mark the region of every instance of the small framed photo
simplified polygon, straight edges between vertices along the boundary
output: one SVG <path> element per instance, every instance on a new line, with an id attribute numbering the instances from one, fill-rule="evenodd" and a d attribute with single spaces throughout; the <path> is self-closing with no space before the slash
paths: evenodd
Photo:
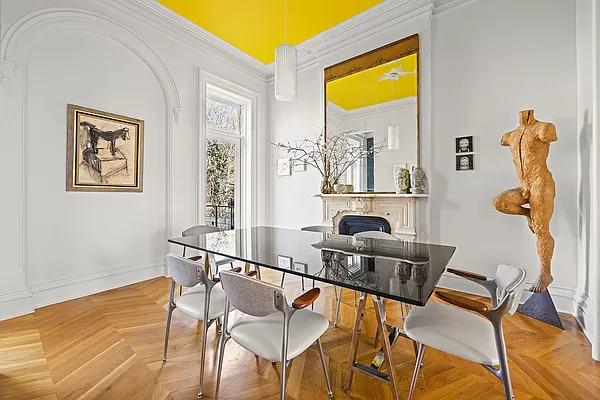
<path id="1" fill-rule="evenodd" d="M 292 267 L 293 262 L 291 257 L 283 256 L 277 256 L 277 266 L 283 269 L 288 269 L 289 271 Z"/>
<path id="2" fill-rule="evenodd" d="M 291 160 L 288 158 L 284 159 L 278 159 L 277 170 L 277 175 L 280 176 L 287 176 L 291 175 Z"/>
<path id="3" fill-rule="evenodd" d="M 307 274 L 308 266 L 308 265 L 304 263 L 294 262 L 293 265 L 294 271 L 305 274 Z"/>
<path id="4" fill-rule="evenodd" d="M 456 151 L 456 153 L 470 153 L 474 152 L 473 140 L 473 136 L 466 136 L 464 137 L 459 137 L 455 139 Z"/>
<path id="5" fill-rule="evenodd" d="M 474 158 L 473 154 L 465 154 L 463 155 L 457 155 L 456 158 L 456 170 L 459 171 L 463 171 L 474 170 Z"/>
<path id="6" fill-rule="evenodd" d="M 306 171 L 306 163 L 301 161 L 294 161 L 293 166 L 293 171 L 296 172 L 301 172 Z"/>

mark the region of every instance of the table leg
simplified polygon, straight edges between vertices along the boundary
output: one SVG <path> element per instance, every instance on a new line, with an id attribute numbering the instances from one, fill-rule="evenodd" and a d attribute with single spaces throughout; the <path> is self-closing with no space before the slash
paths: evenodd
<path id="1" fill-rule="evenodd" d="M 365 309 L 366 301 L 365 293 L 361 293 L 355 320 L 349 356 L 347 369 L 343 387 L 344 391 L 348 394 L 351 390 L 354 370 L 354 364 L 356 360 L 358 349 L 359 341 L 359 337 L 361 332 Z"/>
<path id="2" fill-rule="evenodd" d="M 383 349 L 388 368 L 389 383 L 392 391 L 392 398 L 395 400 L 400 400 L 398 387 L 397 386 L 397 378 L 395 369 L 395 365 L 393 361 L 391 345 L 387 334 L 382 334 Z M 382 332 L 387 332 L 384 305 L 381 296 L 373 296 L 374 306 L 378 325 Z"/>

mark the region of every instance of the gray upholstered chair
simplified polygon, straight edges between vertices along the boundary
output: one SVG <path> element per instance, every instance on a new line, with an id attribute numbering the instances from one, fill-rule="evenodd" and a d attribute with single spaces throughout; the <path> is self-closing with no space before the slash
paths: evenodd
<path id="1" fill-rule="evenodd" d="M 314 288 L 301 295 L 289 304 L 281 287 L 264 282 L 239 274 L 223 271 L 220 276 L 226 297 L 225 314 L 219 354 L 215 398 L 218 398 L 226 342 L 231 338 L 240 346 L 260 357 L 267 360 L 280 362 L 280 399 L 285 399 L 288 362 L 308 349 L 313 343 L 317 342 L 325 375 L 329 396 L 333 397 L 320 339 L 321 335 L 328 329 L 329 323 L 326 317 L 306 308 L 316 300 L 320 292 L 320 288 Z M 228 328 L 229 307 L 234 307 L 244 315 Z"/>
<path id="2" fill-rule="evenodd" d="M 526 274 L 525 270 L 519 267 L 499 265 L 494 278 L 470 272 L 450 268 L 446 271 L 484 286 L 491 294 L 492 308 L 481 302 L 450 293 L 436 292 L 437 297 L 453 306 L 437 302 L 428 302 L 425 307 L 414 307 L 409 313 L 404 326 L 407 336 L 419 343 L 417 359 L 409 395 L 409 400 L 413 397 L 419 370 L 421 366 L 426 347 L 432 347 L 455 356 L 480 364 L 500 380 L 503 386 L 505 399 L 510 400 L 514 398 L 510 376 L 502 326 L 503 317 L 511 310 L 518 288 L 525 278 Z"/>
<path id="3" fill-rule="evenodd" d="M 198 397 L 202 397 L 204 370 L 204 362 L 206 350 L 206 340 L 208 329 L 216 320 L 218 327 L 220 323 L 219 318 L 223 316 L 225 307 L 225 294 L 217 277 L 209 278 L 203 266 L 193 261 L 176 255 L 168 254 L 166 257 L 168 269 L 172 279 L 166 325 L 163 359 L 163 363 L 166 363 L 171 320 L 173 311 L 177 308 L 183 313 L 202 322 L 202 338 L 200 384 Z M 175 284 L 189 289 L 175 299 Z M 234 272 L 242 271 L 239 267 Z"/>
<path id="4" fill-rule="evenodd" d="M 358 232 L 353 235 L 355 237 L 382 239 L 392 240 L 399 241 L 400 239 L 386 232 L 378 231 L 366 231 L 362 232 Z M 335 293 L 337 305 L 336 306 L 336 310 L 334 322 L 334 326 L 337 327 L 338 325 L 339 314 L 343 289 L 344 288 L 340 287 L 339 294 L 337 292 Z M 354 293 L 354 302 L 355 308 L 357 305 L 356 290 Z"/>
<path id="5" fill-rule="evenodd" d="M 222 231 L 220 228 L 208 225 L 199 225 L 188 228 L 181 233 L 183 237 L 194 236 L 202 234 L 213 233 Z M 228 264 L 233 268 L 233 264 L 234 260 L 230 258 L 219 256 L 215 256 L 215 262 L 216 270 L 213 274 L 218 274 L 218 270 L 220 266 Z M 201 256 L 190 257 L 191 260 L 198 261 L 203 257 Z M 183 257 L 185 257 L 186 247 L 184 247 L 183 253 Z M 208 271 L 212 273 L 213 271 Z"/>
<path id="6" fill-rule="evenodd" d="M 306 231 L 322 233 L 333 233 L 333 231 L 330 227 L 319 225 L 315 225 L 311 226 L 308 226 L 301 228 L 302 231 Z M 287 273 L 283 272 L 281 282 L 281 286 L 283 287 L 286 274 Z M 305 290 L 304 279 L 302 276 L 302 286 L 301 288 L 303 292 Z M 315 283 L 313 279 L 313 288 L 315 287 Z"/>

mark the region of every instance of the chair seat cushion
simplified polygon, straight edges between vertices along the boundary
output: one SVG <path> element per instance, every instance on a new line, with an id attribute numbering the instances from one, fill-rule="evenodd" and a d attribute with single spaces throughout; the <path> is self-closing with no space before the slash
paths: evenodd
<path id="1" fill-rule="evenodd" d="M 406 318 L 405 325 L 406 334 L 412 339 L 423 344 L 464 359 L 478 363 L 493 366 L 499 365 L 492 324 L 485 318 L 450 305 L 430 301 L 425 307 L 413 307 Z"/>
<path id="2" fill-rule="evenodd" d="M 175 301 L 177 308 L 185 314 L 199 320 L 204 320 L 204 313 L 205 295 L 206 285 L 200 284 L 187 290 L 179 297 Z M 221 316 L 224 314 L 225 301 L 226 297 L 220 282 L 212 288 L 210 300 L 209 314 L 208 318 L 211 320 Z"/>
<path id="3" fill-rule="evenodd" d="M 227 257 L 216 255 L 215 256 L 215 263 L 218 267 L 219 266 L 226 264 L 229 264 L 235 262 L 236 260 Z"/>
<path id="4" fill-rule="evenodd" d="M 265 317 L 257 317 L 245 315 L 235 322 L 230 331 L 231 338 L 242 347 L 264 359 L 272 361 L 281 361 L 284 315 L 280 311 Z M 329 322 L 325 316 L 310 310 L 304 309 L 295 312 L 290 321 L 287 360 L 292 359 L 302 353 L 316 341 L 329 328 Z"/>

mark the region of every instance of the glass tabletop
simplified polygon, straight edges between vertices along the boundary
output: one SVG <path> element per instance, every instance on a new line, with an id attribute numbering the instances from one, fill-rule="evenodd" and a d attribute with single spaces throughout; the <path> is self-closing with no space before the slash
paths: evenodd
<path id="1" fill-rule="evenodd" d="M 168 239 L 172 243 L 315 280 L 423 307 L 427 302 L 455 251 L 455 247 L 393 240 L 361 238 L 351 236 L 261 226 L 171 239 Z"/>

